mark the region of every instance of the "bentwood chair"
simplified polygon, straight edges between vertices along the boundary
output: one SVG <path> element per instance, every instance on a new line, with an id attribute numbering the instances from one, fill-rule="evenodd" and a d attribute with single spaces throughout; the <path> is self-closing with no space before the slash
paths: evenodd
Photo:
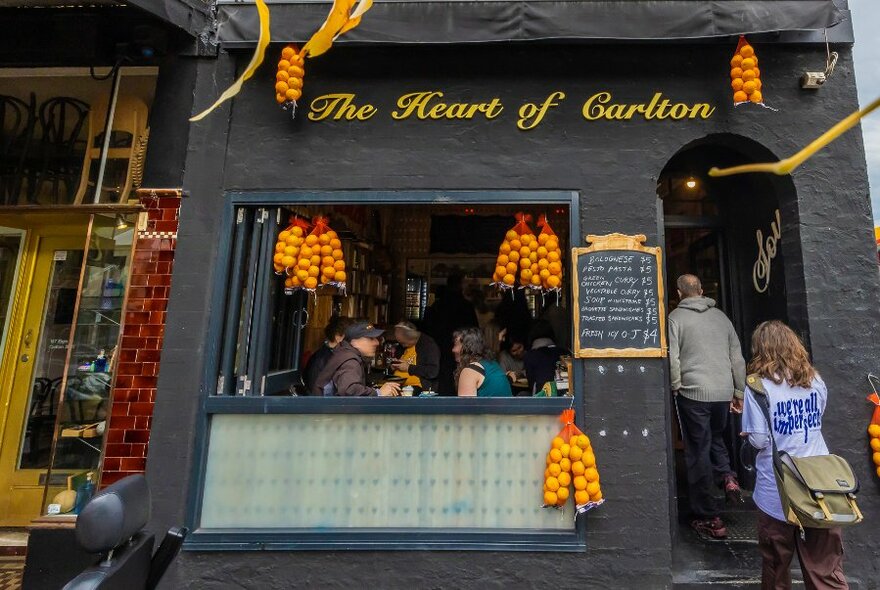
<path id="1" fill-rule="evenodd" d="M 157 551 L 153 555 L 154 535 L 144 529 L 150 517 L 150 494 L 145 477 L 139 474 L 127 477 L 111 485 L 93 497 L 78 515 L 76 525 L 76 542 L 87 552 L 102 555 L 97 563 L 84 571 L 64 586 L 63 590 L 152 590 L 157 587 L 162 577 L 177 554 L 188 531 L 186 528 L 173 528 L 169 530 Z"/>
<path id="2" fill-rule="evenodd" d="M 37 146 L 38 150 L 37 160 L 29 174 L 28 200 L 36 203 L 44 194 L 44 185 L 49 185 L 48 198 L 55 204 L 72 204 L 79 186 L 85 157 L 86 141 L 81 135 L 84 128 L 88 129 L 90 106 L 81 100 L 68 97 L 53 97 L 39 106 L 38 118 L 41 135 Z"/>
<path id="3" fill-rule="evenodd" d="M 0 95 L 0 204 L 7 205 L 17 204 L 21 194 L 26 160 L 33 140 L 36 126 L 36 97 L 32 92 L 29 103 L 12 96 Z"/>

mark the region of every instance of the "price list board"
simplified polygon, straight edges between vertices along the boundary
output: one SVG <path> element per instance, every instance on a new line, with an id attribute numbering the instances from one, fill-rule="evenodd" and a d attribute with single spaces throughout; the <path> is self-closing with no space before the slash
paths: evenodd
<path id="1" fill-rule="evenodd" d="M 608 234 L 603 236 L 587 235 L 590 247 L 572 249 L 574 292 L 575 357 L 665 357 L 667 351 L 663 299 L 662 256 L 660 247 L 645 247 L 645 235 Z"/>

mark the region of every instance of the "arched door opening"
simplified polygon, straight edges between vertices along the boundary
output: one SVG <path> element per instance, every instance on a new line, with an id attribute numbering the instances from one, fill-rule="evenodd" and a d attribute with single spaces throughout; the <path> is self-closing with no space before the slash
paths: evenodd
<path id="1" fill-rule="evenodd" d="M 682 274 L 696 274 L 701 280 L 705 296 L 712 298 L 731 320 L 740 338 L 744 357 L 749 360 L 749 340 L 755 325 L 769 319 L 789 320 L 789 309 L 796 309 L 787 295 L 784 256 L 798 257 L 796 224 L 782 225 L 796 215 L 795 189 L 791 179 L 755 174 L 718 178 L 709 177 L 707 172 L 712 166 L 725 167 L 754 162 L 779 160 L 769 150 L 748 138 L 727 134 L 708 136 L 685 146 L 669 160 L 659 176 L 657 190 L 663 206 L 663 233 L 668 310 L 672 311 L 679 304 L 675 280 Z M 674 560 L 678 583 L 697 582 L 737 576 L 737 571 L 759 571 L 760 560 L 754 547 L 756 541 L 755 514 L 750 491 L 754 486 L 754 475 L 739 436 L 742 417 L 731 413 L 725 433 L 725 441 L 733 470 L 737 473 L 746 498 L 742 505 L 725 505 L 721 516 L 727 526 L 728 538 L 723 541 L 711 541 L 692 530 L 686 467 L 677 413 L 673 403 L 673 449 L 678 520 L 674 532 Z"/>

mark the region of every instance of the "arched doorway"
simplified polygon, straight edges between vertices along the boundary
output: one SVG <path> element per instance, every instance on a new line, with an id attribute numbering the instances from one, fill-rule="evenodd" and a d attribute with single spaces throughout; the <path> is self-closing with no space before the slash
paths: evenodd
<path id="1" fill-rule="evenodd" d="M 730 134 L 717 134 L 702 138 L 683 147 L 667 163 L 658 178 L 657 194 L 662 201 L 662 219 L 668 310 L 672 311 L 678 304 L 676 280 L 681 274 L 690 273 L 700 276 L 705 295 L 716 300 L 717 306 L 730 317 L 740 337 L 744 356 L 748 360 L 748 342 L 755 325 L 769 319 L 781 319 L 798 327 L 797 304 L 789 295 L 794 277 L 786 277 L 786 268 L 798 268 L 793 264 L 800 256 L 795 218 L 797 211 L 795 188 L 790 178 L 759 174 L 712 178 L 707 173 L 710 168 L 779 160 L 767 148 L 750 139 Z M 678 511 L 674 552 L 677 579 L 682 583 L 737 578 L 738 574 L 759 571 L 760 561 L 754 548 L 756 537 L 754 506 L 747 491 L 745 504 L 725 507 L 722 516 L 728 527 L 728 540 L 710 541 L 691 530 L 686 469 L 676 410 L 673 403 L 673 451 L 675 470 L 674 484 Z M 749 458 L 741 453 L 741 416 L 730 415 L 725 438 L 732 465 L 745 491 L 754 488 L 754 480 Z M 794 288 L 796 296 L 804 291 Z"/>

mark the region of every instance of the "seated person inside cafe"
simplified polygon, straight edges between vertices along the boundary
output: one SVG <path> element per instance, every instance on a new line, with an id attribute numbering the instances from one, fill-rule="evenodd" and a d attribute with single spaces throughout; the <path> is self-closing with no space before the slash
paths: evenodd
<path id="1" fill-rule="evenodd" d="M 533 394 L 543 388 L 545 383 L 555 380 L 556 364 L 567 351 L 555 345 L 553 329 L 547 321 L 538 319 L 533 323 L 529 335 L 531 346 L 524 358 L 524 366 L 529 385 L 529 391 Z"/>
<path id="2" fill-rule="evenodd" d="M 332 355 L 312 386 L 310 391 L 310 395 L 339 396 L 400 396 L 400 387 L 399 383 L 387 382 L 378 389 L 367 385 L 368 364 L 376 354 L 379 344 L 379 339 L 385 332 L 366 322 L 356 322 L 346 329 L 344 339 L 333 351 Z"/>
<path id="3" fill-rule="evenodd" d="M 511 397 L 512 393 L 509 381 L 500 365 L 494 360 L 491 352 L 485 343 L 482 331 L 476 327 L 469 327 L 456 330 L 453 335 L 453 346 L 452 351 L 457 363 L 454 375 L 458 396 L 465 397 Z"/>
<path id="4" fill-rule="evenodd" d="M 437 386 L 437 380 L 440 370 L 440 351 L 435 341 L 429 336 L 419 331 L 412 322 L 401 321 L 394 328 L 394 336 L 399 345 L 395 354 L 395 358 L 390 360 L 391 366 L 394 370 L 394 375 L 404 379 L 403 386 L 412 386 L 415 392 L 435 390 Z"/>
<path id="5" fill-rule="evenodd" d="M 324 330 L 325 340 L 321 347 L 310 356 L 306 364 L 303 374 L 307 392 L 311 392 L 314 384 L 323 369 L 331 357 L 333 352 L 344 339 L 347 328 L 354 323 L 353 319 L 341 316 L 332 316 Z"/>
<path id="6" fill-rule="evenodd" d="M 527 386 L 524 358 L 527 351 L 526 346 L 526 337 L 517 331 L 509 332 L 505 328 L 501 335 L 501 350 L 498 356 L 498 361 L 512 385 L 515 395 L 532 395 Z"/>

